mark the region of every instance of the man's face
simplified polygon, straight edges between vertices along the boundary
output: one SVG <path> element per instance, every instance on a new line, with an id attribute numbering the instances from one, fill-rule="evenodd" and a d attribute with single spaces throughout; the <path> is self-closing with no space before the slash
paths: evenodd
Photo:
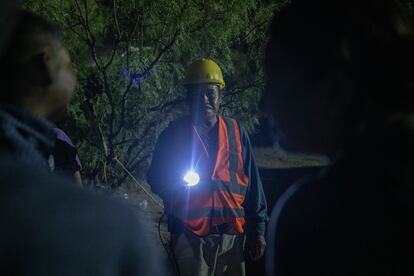
<path id="1" fill-rule="evenodd" d="M 217 84 L 198 84 L 200 85 L 195 85 L 190 88 L 188 93 L 190 103 L 193 115 L 194 113 L 205 119 L 210 120 L 216 116 L 219 110 L 221 102 L 221 92 Z"/>
<path id="2" fill-rule="evenodd" d="M 45 97 L 48 105 L 49 111 L 49 118 L 53 121 L 58 121 L 62 119 L 67 110 L 68 105 L 73 94 L 75 89 L 76 83 L 76 77 L 71 67 L 71 61 L 68 53 L 65 48 L 59 47 L 52 56 L 52 60 L 50 60 L 51 76 L 51 83 L 47 89 L 47 96 Z"/>

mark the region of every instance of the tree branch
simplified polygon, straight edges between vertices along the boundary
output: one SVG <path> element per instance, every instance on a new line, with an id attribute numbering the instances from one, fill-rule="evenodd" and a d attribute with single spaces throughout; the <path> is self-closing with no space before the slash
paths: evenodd
<path id="1" fill-rule="evenodd" d="M 121 34 L 121 33 L 118 20 L 117 13 L 117 5 L 116 0 L 114 0 L 112 1 L 113 5 L 113 15 L 115 23 L 117 34 L 117 39 L 120 40 L 122 35 Z"/>
<path id="2" fill-rule="evenodd" d="M 172 47 L 176 40 L 180 32 L 180 29 L 177 29 L 168 44 L 163 47 L 153 61 L 146 68 L 146 69 L 139 73 L 137 72 L 133 73 L 130 77 L 129 83 L 122 96 L 121 111 L 120 121 L 119 126 L 115 132 L 113 133 L 112 138 L 114 139 L 118 136 L 122 129 L 124 125 L 125 119 L 125 112 L 126 108 L 127 96 L 131 89 L 133 85 L 135 80 L 141 81 L 141 79 L 145 78 L 154 67 L 159 61 L 166 52 Z"/>
<path id="3" fill-rule="evenodd" d="M 149 111 L 153 112 L 156 111 L 162 111 L 167 107 L 171 106 L 175 106 L 182 103 L 186 101 L 186 98 L 177 98 L 173 100 L 162 104 L 163 103 L 161 103 L 156 106 L 149 108 Z"/>
<path id="4" fill-rule="evenodd" d="M 146 77 L 148 74 L 158 62 L 162 57 L 172 46 L 175 42 L 180 32 L 180 29 L 177 29 L 174 34 L 172 38 L 168 44 L 163 47 L 155 58 L 146 68 L 146 69 L 139 73 L 137 72 L 134 73 L 132 77 L 140 79 Z"/>
<path id="5" fill-rule="evenodd" d="M 131 158 L 130 158 L 135 148 L 141 144 L 143 139 L 137 138 L 134 143 L 131 144 L 128 148 L 127 152 L 125 156 L 125 160 L 127 161 L 131 160 Z M 157 122 L 153 121 L 146 126 L 145 130 L 141 133 L 140 137 L 147 137 L 150 131 L 153 127 L 157 126 Z M 144 145 L 139 152 L 135 155 L 136 157 L 132 158 L 133 161 L 144 149 L 145 149 L 145 145 Z"/>

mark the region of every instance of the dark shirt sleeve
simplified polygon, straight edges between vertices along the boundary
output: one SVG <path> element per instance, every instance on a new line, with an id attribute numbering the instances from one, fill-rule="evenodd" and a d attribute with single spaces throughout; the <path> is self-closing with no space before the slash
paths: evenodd
<path id="1" fill-rule="evenodd" d="M 163 174 L 160 172 L 164 168 L 168 168 L 167 164 L 168 136 L 168 129 L 166 129 L 160 135 L 156 144 L 155 149 L 153 155 L 151 164 L 147 174 L 147 181 L 151 188 L 152 192 L 158 195 L 164 200 L 166 196 L 165 186 Z"/>
<path id="2" fill-rule="evenodd" d="M 263 188 L 258 169 L 255 161 L 254 154 L 247 131 L 242 127 L 240 126 L 243 151 L 243 156 L 245 172 L 249 179 L 249 184 L 244 206 L 246 212 L 247 236 L 259 235 L 264 236 L 265 234 L 265 225 L 268 220 L 267 211 L 267 204 Z"/>
<path id="3" fill-rule="evenodd" d="M 69 175 L 73 175 L 76 171 L 80 171 L 81 169 L 80 163 L 77 154 L 76 148 L 72 146 L 68 143 L 59 139 L 57 139 L 52 153 L 54 157 L 55 165 L 55 172 Z"/>
<path id="4" fill-rule="evenodd" d="M 170 199 L 171 194 L 178 185 L 179 179 L 175 179 L 178 173 L 176 173 L 179 155 L 173 145 L 174 135 L 172 127 L 168 127 L 159 137 L 154 151 L 151 164 L 147 174 L 147 181 L 151 188 L 152 192 L 160 196 L 164 203 Z"/>

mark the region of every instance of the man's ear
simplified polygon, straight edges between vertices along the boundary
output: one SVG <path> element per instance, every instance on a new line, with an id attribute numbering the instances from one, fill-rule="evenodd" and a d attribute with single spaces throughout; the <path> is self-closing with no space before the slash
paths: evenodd
<path id="1" fill-rule="evenodd" d="M 38 86 L 49 86 L 52 82 L 52 54 L 50 49 L 46 48 L 41 52 L 37 54 L 32 56 L 26 63 L 24 71 L 26 75 L 26 79 L 33 85 Z"/>

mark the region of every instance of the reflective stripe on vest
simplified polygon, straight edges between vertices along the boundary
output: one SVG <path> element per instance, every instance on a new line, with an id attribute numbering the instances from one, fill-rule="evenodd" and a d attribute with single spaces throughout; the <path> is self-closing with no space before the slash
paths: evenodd
<path id="1" fill-rule="evenodd" d="M 248 178 L 244 172 L 241 137 L 238 123 L 234 119 L 224 118 L 220 116 L 218 119 L 218 150 L 213 172 L 210 181 L 210 185 L 200 186 L 195 189 L 190 188 L 186 202 L 181 202 L 181 206 L 177 206 L 174 213 L 183 220 L 189 230 L 200 236 L 209 234 L 211 227 L 226 223 L 229 227 L 227 234 L 243 234 L 245 224 L 243 204 L 247 190 L 248 184 Z"/>

